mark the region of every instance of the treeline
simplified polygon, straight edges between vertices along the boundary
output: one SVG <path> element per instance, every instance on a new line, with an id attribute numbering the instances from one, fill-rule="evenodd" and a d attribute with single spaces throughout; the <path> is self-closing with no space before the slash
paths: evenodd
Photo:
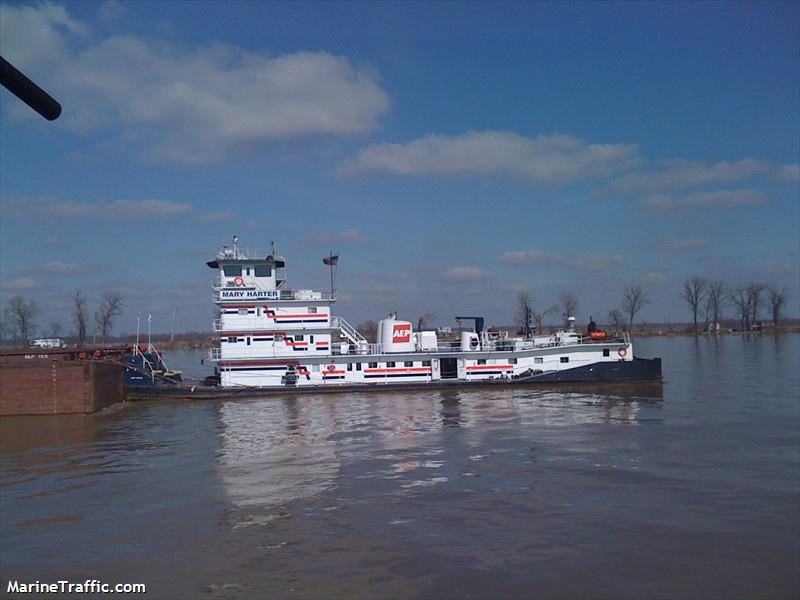
<path id="1" fill-rule="evenodd" d="M 78 289 L 70 295 L 70 320 L 73 327 L 73 335 L 81 346 L 85 344 L 90 333 L 95 340 L 99 337 L 102 344 L 111 333 L 115 319 L 122 314 L 124 307 L 124 298 L 120 292 L 113 290 L 103 293 L 94 311 L 90 308 L 88 299 L 82 290 Z M 44 337 L 60 338 L 65 334 L 61 321 L 53 320 L 47 328 L 40 327 L 38 321 L 42 311 L 36 301 L 21 295 L 17 295 L 10 298 L 2 312 L 0 323 L 0 340 L 12 340 L 27 343 L 38 334 Z"/>
<path id="2" fill-rule="evenodd" d="M 748 331 L 760 321 L 765 308 L 769 308 L 769 318 L 776 329 L 779 325 L 788 299 L 788 293 L 785 287 L 779 287 L 775 284 L 769 285 L 757 282 L 730 288 L 724 281 L 695 276 L 685 279 L 680 296 L 686 301 L 692 314 L 694 331 L 697 334 L 701 314 L 705 329 L 710 325 L 716 329 L 724 318 L 724 310 L 731 305 L 743 331 Z"/>
<path id="3" fill-rule="evenodd" d="M 773 284 L 754 282 L 733 287 L 723 281 L 694 276 L 685 279 L 678 296 L 686 302 L 692 319 L 693 331 L 698 334 L 702 323 L 702 329 L 719 329 L 720 325 L 726 318 L 726 312 L 732 308 L 742 331 L 748 331 L 761 322 L 765 313 L 776 329 L 781 323 L 789 296 L 786 288 Z M 556 303 L 549 305 L 537 305 L 528 291 L 518 293 L 514 316 L 519 332 L 542 331 L 545 319 L 549 316 L 560 315 L 566 327 L 577 316 L 579 303 L 576 295 L 571 292 L 563 292 Z M 625 287 L 618 307 L 611 309 L 605 317 L 606 324 L 615 331 L 632 330 L 637 316 L 644 307 L 651 303 L 650 297 L 640 284 Z M 602 321 L 604 317 L 597 315 L 597 320 Z"/>

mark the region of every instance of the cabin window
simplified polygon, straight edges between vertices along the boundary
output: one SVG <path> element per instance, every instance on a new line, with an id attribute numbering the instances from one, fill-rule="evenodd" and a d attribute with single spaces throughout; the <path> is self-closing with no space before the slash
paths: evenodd
<path id="1" fill-rule="evenodd" d="M 414 363 L 413 361 L 405 361 L 404 364 L 405 367 L 413 367 Z"/>
<path id="2" fill-rule="evenodd" d="M 368 368 L 377 368 L 377 362 L 369 362 L 368 364 Z"/>
<path id="3" fill-rule="evenodd" d="M 347 371 L 352 371 L 353 369 L 353 364 L 351 363 L 347 363 Z"/>
<path id="4" fill-rule="evenodd" d="M 316 308 L 318 307 L 309 307 L 308 309 L 308 313 L 311 314 L 316 314 L 318 309 Z"/>
<path id="5" fill-rule="evenodd" d="M 251 338 L 249 337 L 247 337 L 246 340 L 247 345 L 250 346 L 251 344 Z"/>
<path id="6" fill-rule="evenodd" d="M 227 265 L 223 267 L 224 275 L 229 277 L 242 276 L 242 269 L 241 265 Z"/>
<path id="7" fill-rule="evenodd" d="M 603 351 L 603 356 L 606 357 L 610 356 L 610 351 L 608 348 L 604 348 Z"/>
<path id="8" fill-rule="evenodd" d="M 248 310 L 244 308 L 242 308 L 238 310 L 238 314 L 241 315 L 246 315 L 248 314 Z"/>
<path id="9" fill-rule="evenodd" d="M 256 277 L 267 277 L 271 276 L 271 268 L 267 265 L 255 265 L 254 269 L 254 273 Z"/>
<path id="10" fill-rule="evenodd" d="M 312 344 L 314 341 L 314 335 L 310 335 L 309 338 L 309 340 Z"/>
<path id="11" fill-rule="evenodd" d="M 569 357 L 560 357 L 560 362 L 563 363 L 568 363 L 569 361 Z"/>
<path id="12" fill-rule="evenodd" d="M 487 363 L 486 359 L 478 359 L 477 362 L 478 365 L 486 365 Z"/>
<path id="13" fill-rule="evenodd" d="M 250 268 L 249 267 L 245 269 L 245 273 L 248 277 L 251 273 Z"/>
<path id="14" fill-rule="evenodd" d="M 386 367 L 388 368 L 392 368 L 395 367 L 395 363 L 394 361 L 390 361 L 386 363 Z"/>
<path id="15" fill-rule="evenodd" d="M 319 372 L 320 368 L 320 365 L 316 364 L 312 365 L 312 371 L 315 372 Z"/>
<path id="16" fill-rule="evenodd" d="M 431 365 L 431 361 L 429 360 L 424 360 L 426 361 L 422 361 L 422 366 L 430 367 Z"/>
<path id="17" fill-rule="evenodd" d="M 302 335 L 295 335 L 294 338 L 295 341 L 302 341 L 304 340 L 304 336 Z"/>
<path id="18" fill-rule="evenodd" d="M 284 335 L 280 334 L 275 334 L 275 336 L 274 337 L 276 342 L 280 342 L 284 340 Z"/>
<path id="19" fill-rule="evenodd" d="M 541 357 L 535 357 L 534 359 L 534 363 L 536 364 L 540 364 L 543 363 L 543 358 Z"/>
<path id="20" fill-rule="evenodd" d="M 358 362 L 360 363 L 356 363 L 356 371 L 361 371 L 362 369 L 362 363 Z"/>
<path id="21" fill-rule="evenodd" d="M 508 362 L 510 363 L 508 364 L 517 364 L 517 358 L 510 358 Z"/>

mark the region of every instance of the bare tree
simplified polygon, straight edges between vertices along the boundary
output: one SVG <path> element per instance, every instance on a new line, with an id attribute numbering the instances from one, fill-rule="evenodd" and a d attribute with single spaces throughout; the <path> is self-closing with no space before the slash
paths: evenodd
<path id="1" fill-rule="evenodd" d="M 533 319 L 536 326 L 536 331 L 540 333 L 543 329 L 543 322 L 545 317 L 549 314 L 556 314 L 558 311 L 558 306 L 553 305 L 541 311 L 538 311 L 534 308 L 531 313 Z"/>
<path id="2" fill-rule="evenodd" d="M 702 277 L 694 276 L 684 280 L 681 296 L 689 305 L 693 316 L 694 332 L 696 336 L 698 332 L 698 314 L 701 303 L 705 297 L 708 281 Z"/>
<path id="3" fill-rule="evenodd" d="M 432 313 L 425 313 L 417 318 L 417 331 L 423 331 L 428 325 L 429 321 L 435 317 Z"/>
<path id="4" fill-rule="evenodd" d="M 782 312 L 787 300 L 788 294 L 785 288 L 780 289 L 775 285 L 771 285 L 768 291 L 768 296 L 774 328 L 777 330 Z"/>
<path id="5" fill-rule="evenodd" d="M 631 330 L 635 316 L 641 309 L 646 304 L 651 302 L 639 284 L 625 287 L 621 306 L 624 312 L 629 318 L 629 331 Z"/>
<path id="6" fill-rule="evenodd" d="M 25 298 L 21 296 L 17 295 L 10 298 L 8 302 L 7 313 L 6 317 L 20 338 L 26 342 L 35 330 L 34 318 L 39 312 L 38 308 L 34 300 Z"/>
<path id="7" fill-rule="evenodd" d="M 623 328 L 624 324 L 624 319 L 623 315 L 621 311 L 617 309 L 614 309 L 609 312 L 608 318 L 609 324 L 613 325 L 615 333 L 619 333 L 619 331 Z"/>
<path id="8" fill-rule="evenodd" d="M 105 343 L 106 336 L 111 330 L 114 318 L 118 316 L 122 313 L 123 305 L 123 296 L 118 292 L 113 290 L 104 293 L 102 300 L 96 311 L 94 316 L 97 329 L 101 336 L 102 342 Z"/>
<path id="9" fill-rule="evenodd" d="M 724 306 L 727 301 L 726 286 L 725 282 L 718 280 L 713 280 L 708 282 L 706 297 L 706 320 L 710 317 L 715 326 L 720 323 Z"/>
<path id="10" fill-rule="evenodd" d="M 87 301 L 82 291 L 79 289 L 72 294 L 73 308 L 73 319 L 76 329 L 75 333 L 81 346 L 85 344 L 87 332 L 88 312 Z"/>
<path id="11" fill-rule="evenodd" d="M 749 292 L 749 288 L 740 286 L 734 289 L 730 292 L 729 297 L 737 312 L 742 330 L 747 331 L 750 329 L 750 318 L 752 306 L 752 298 Z"/>
<path id="12" fill-rule="evenodd" d="M 578 298 L 571 292 L 563 292 L 559 297 L 559 305 L 562 311 L 564 321 L 568 324 L 569 317 L 576 317 L 578 306 Z"/>
<path id="13" fill-rule="evenodd" d="M 532 300 L 528 291 L 520 291 L 517 296 L 517 300 L 515 312 L 515 320 L 519 327 L 519 331 L 523 333 L 528 333 L 528 328 L 529 318 L 532 318 L 533 308 Z"/>
<path id="14" fill-rule="evenodd" d="M 52 321 L 50 324 L 50 333 L 51 337 L 56 338 L 60 338 L 62 330 L 62 326 L 60 322 L 56 321 Z"/>
<path id="15" fill-rule="evenodd" d="M 369 320 L 357 326 L 356 329 L 370 342 L 375 342 L 377 337 L 377 324 L 374 320 Z"/>
<path id="16" fill-rule="evenodd" d="M 754 325 L 759 320 L 759 316 L 762 297 L 763 292 L 768 289 L 766 285 L 762 283 L 757 283 L 755 282 L 748 285 L 748 295 L 750 296 L 751 316 L 751 321 Z"/>

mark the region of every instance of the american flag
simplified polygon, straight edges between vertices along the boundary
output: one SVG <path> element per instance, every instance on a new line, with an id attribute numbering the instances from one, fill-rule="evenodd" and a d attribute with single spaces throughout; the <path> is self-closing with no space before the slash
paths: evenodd
<path id="1" fill-rule="evenodd" d="M 336 266 L 338 263 L 338 254 L 336 255 L 331 255 L 327 257 L 323 258 L 323 262 L 325 265 L 332 266 Z"/>

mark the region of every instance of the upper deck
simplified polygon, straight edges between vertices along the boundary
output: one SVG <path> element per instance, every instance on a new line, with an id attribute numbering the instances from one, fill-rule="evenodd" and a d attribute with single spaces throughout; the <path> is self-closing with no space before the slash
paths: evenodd
<path id="1" fill-rule="evenodd" d="M 286 258 L 277 254 L 273 243 L 272 252 L 247 247 L 243 248 L 238 246 L 238 238 L 234 236 L 232 245 L 218 248 L 215 259 L 206 263 L 211 268 L 219 271 L 212 284 L 215 294 L 214 301 L 218 303 L 272 301 L 300 303 L 335 302 L 335 296 L 332 291 L 326 292 L 303 289 L 286 289 Z"/>

